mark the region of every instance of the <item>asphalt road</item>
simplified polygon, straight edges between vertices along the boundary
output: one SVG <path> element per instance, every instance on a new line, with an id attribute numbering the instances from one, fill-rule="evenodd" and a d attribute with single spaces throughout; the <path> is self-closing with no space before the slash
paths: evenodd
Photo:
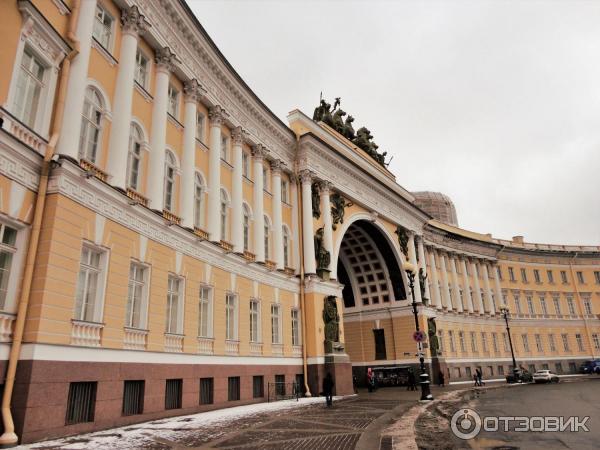
<path id="1" fill-rule="evenodd" d="M 461 443 L 468 447 L 482 449 L 572 449 L 583 450 L 600 448 L 600 376 L 582 381 L 564 381 L 557 384 L 531 384 L 481 391 L 479 397 L 472 400 L 468 405 L 482 417 L 503 416 L 546 416 L 560 416 L 565 417 L 576 416 L 580 418 L 589 417 L 585 424 L 589 430 L 576 432 L 564 431 L 560 432 L 538 431 L 518 432 L 513 429 L 520 424 L 513 423 L 508 432 L 503 430 L 494 432 L 482 430 L 476 438 Z M 538 427 L 541 421 L 533 424 Z"/>

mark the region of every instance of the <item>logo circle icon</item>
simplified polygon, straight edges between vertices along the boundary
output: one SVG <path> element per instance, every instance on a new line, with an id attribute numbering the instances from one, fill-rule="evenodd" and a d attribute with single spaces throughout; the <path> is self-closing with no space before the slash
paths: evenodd
<path id="1" fill-rule="evenodd" d="M 454 435 L 461 439 L 466 440 L 472 439 L 478 435 L 481 430 L 482 423 L 481 418 L 477 412 L 468 408 L 464 408 L 455 412 L 451 420 L 451 428 Z"/>

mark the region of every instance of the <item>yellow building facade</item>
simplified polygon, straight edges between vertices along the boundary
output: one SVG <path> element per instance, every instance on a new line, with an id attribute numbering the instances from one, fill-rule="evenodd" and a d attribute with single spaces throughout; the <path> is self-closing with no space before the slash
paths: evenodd
<path id="1" fill-rule="evenodd" d="M 415 366 L 413 301 L 404 266 L 408 261 L 422 271 L 414 289 L 421 327 L 431 335 L 425 358 L 433 373 L 442 372 L 453 381 L 467 380 L 478 366 L 487 377 L 503 376 L 512 365 L 501 306 L 509 305 L 512 338 L 519 365 L 570 372 L 600 352 L 600 248 L 528 244 L 521 237 L 506 241 L 460 229 L 452 202 L 440 194 L 407 192 L 381 163 L 330 126 L 294 109 L 284 125 L 256 96 L 225 59 L 183 0 L 9 0 L 2 5 L 0 100 L 0 355 L 4 377 L 2 443 L 29 442 L 163 417 L 266 400 L 272 392 L 300 388 L 318 395 L 324 374 L 333 373 L 338 394 L 351 393 L 353 374 L 360 383 L 368 366 Z"/>

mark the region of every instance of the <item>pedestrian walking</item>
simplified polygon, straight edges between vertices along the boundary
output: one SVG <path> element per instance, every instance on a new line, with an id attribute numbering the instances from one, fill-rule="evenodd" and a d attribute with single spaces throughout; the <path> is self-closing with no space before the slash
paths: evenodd
<path id="1" fill-rule="evenodd" d="M 477 368 L 476 371 L 476 375 L 478 379 L 478 384 L 479 386 L 483 386 L 484 384 L 482 380 L 482 373 L 481 369 Z"/>
<path id="2" fill-rule="evenodd" d="M 438 376 L 438 386 L 443 387 L 444 387 L 445 383 L 445 380 L 443 372 L 440 369 Z"/>
<path id="3" fill-rule="evenodd" d="M 416 378 L 413 370 L 411 369 L 408 374 L 408 386 L 407 390 L 414 391 L 418 390 L 417 389 L 416 384 Z"/>
<path id="4" fill-rule="evenodd" d="M 479 379 L 476 372 L 473 376 L 474 384 L 475 387 L 479 386 Z"/>
<path id="5" fill-rule="evenodd" d="M 375 385 L 375 377 L 373 372 L 371 368 L 368 368 L 367 371 L 367 377 L 368 391 L 369 393 L 373 392 Z"/>
<path id="6" fill-rule="evenodd" d="M 334 382 L 332 376 L 330 372 L 328 372 L 323 381 L 323 392 L 326 398 L 326 404 L 327 408 L 332 406 L 332 401 Z"/>
<path id="7" fill-rule="evenodd" d="M 353 390 L 356 395 L 358 392 L 358 381 L 356 375 L 353 375 Z"/>

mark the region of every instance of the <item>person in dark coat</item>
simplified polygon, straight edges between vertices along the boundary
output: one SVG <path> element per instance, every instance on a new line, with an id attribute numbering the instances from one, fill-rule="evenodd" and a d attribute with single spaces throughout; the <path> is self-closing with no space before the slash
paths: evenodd
<path id="1" fill-rule="evenodd" d="M 444 387 L 445 383 L 445 379 L 444 375 L 442 371 L 439 371 L 438 378 L 438 386 L 443 387 Z"/>
<path id="2" fill-rule="evenodd" d="M 408 374 L 408 386 L 407 390 L 415 391 L 417 390 L 416 383 L 416 378 L 413 370 L 410 370 Z"/>
<path id="3" fill-rule="evenodd" d="M 326 405 L 329 407 L 333 406 L 332 405 L 332 401 L 334 382 L 332 376 L 330 372 L 328 372 L 323 381 L 323 392 L 326 398 Z"/>

